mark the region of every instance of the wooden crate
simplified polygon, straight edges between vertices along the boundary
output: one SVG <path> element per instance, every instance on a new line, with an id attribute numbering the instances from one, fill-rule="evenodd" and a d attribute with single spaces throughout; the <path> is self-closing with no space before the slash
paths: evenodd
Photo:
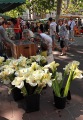
<path id="1" fill-rule="evenodd" d="M 30 57 L 31 56 L 36 55 L 36 45 L 34 43 L 30 43 L 26 44 L 28 43 L 24 44 L 20 43 L 22 44 L 13 44 L 12 47 L 12 57 L 17 58 L 18 58 L 22 55 L 26 57 Z"/>

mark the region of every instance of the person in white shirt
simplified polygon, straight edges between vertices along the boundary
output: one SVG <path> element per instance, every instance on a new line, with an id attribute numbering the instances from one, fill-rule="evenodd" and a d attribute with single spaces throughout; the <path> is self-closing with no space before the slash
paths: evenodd
<path id="1" fill-rule="evenodd" d="M 69 33 L 69 39 L 73 41 L 74 39 L 74 30 L 75 22 L 71 16 L 70 19 L 68 22 L 69 28 L 70 28 Z"/>
<path id="2" fill-rule="evenodd" d="M 49 18 L 50 30 L 50 35 L 52 39 L 53 44 L 53 48 L 54 50 L 56 46 L 55 41 L 56 29 L 56 24 L 57 26 L 56 21 L 55 23 L 51 17 Z"/>
<path id="3" fill-rule="evenodd" d="M 35 35 L 36 40 L 41 40 L 41 44 L 42 42 L 45 43 L 47 46 L 47 53 L 48 55 L 52 54 L 52 38 L 48 35 L 44 33 L 40 33 L 39 35 L 38 33 L 36 34 Z"/>
<path id="4" fill-rule="evenodd" d="M 31 39 L 34 37 L 34 33 L 30 30 L 28 29 L 24 29 L 23 32 L 23 38 L 24 40 Z"/>
<path id="5" fill-rule="evenodd" d="M 48 35 L 44 33 L 40 33 L 40 35 L 43 39 L 46 44 L 48 49 L 47 48 L 48 53 L 49 54 L 47 55 L 52 54 L 52 38 Z"/>

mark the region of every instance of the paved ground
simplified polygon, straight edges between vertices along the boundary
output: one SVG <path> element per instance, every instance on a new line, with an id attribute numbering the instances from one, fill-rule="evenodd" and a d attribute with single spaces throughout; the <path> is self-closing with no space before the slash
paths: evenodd
<path id="1" fill-rule="evenodd" d="M 53 96 L 52 89 L 47 87 L 47 89 L 43 90 L 40 99 L 40 110 L 36 112 L 30 113 L 26 113 L 20 106 L 20 104 L 21 102 L 18 103 L 13 100 L 12 96 L 7 94 L 7 87 L 5 86 L 0 85 L 0 120 L 83 120 L 83 78 L 82 80 L 78 80 L 78 79 L 74 81 L 73 80 L 71 87 L 71 95 L 72 99 L 69 101 L 67 101 L 65 109 L 61 110 L 59 110 L 54 107 L 53 100 Z M 75 41 L 70 45 L 70 49 L 67 54 L 67 56 L 59 56 L 60 52 L 56 51 L 53 51 L 54 57 L 56 62 L 59 62 L 61 66 L 60 69 L 61 72 L 63 70 L 61 69 L 65 66 L 64 65 L 73 60 L 77 60 L 80 61 L 80 69 L 82 69 L 83 71 L 83 37 L 77 37 Z"/>

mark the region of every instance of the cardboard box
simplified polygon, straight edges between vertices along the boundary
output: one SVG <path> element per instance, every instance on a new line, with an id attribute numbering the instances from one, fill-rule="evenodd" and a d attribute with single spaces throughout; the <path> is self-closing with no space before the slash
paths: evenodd
<path id="1" fill-rule="evenodd" d="M 29 42 L 22 42 L 18 41 L 20 42 L 15 42 L 13 43 L 11 48 L 12 50 L 12 57 L 17 58 L 18 58 L 22 55 L 26 57 L 30 57 L 31 56 L 36 55 L 36 45 L 34 43 L 27 41 Z"/>

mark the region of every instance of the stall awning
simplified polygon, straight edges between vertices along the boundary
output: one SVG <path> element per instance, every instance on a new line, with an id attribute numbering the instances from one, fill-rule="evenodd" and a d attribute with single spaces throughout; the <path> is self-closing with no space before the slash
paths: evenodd
<path id="1" fill-rule="evenodd" d="M 2 14 L 1 12 L 0 14 L 0 18 L 10 19 L 12 17 Z"/>
<path id="2" fill-rule="evenodd" d="M 13 9 L 24 3 L 25 3 L 26 0 L 0 0 L 0 13 L 3 13 Z"/>

